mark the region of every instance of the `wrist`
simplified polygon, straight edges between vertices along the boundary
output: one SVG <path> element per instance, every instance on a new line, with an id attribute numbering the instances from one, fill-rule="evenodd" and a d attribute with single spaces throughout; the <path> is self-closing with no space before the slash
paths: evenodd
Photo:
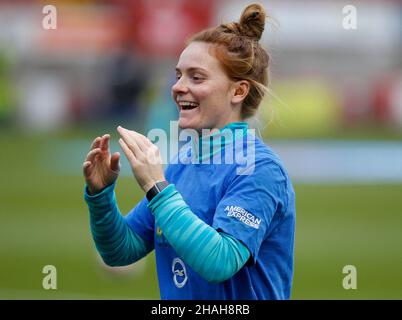
<path id="1" fill-rule="evenodd" d="M 88 185 L 87 186 L 87 191 L 88 195 L 92 196 L 100 192 L 98 191 L 100 190 L 97 190 L 93 188 Z"/>
<path id="2" fill-rule="evenodd" d="M 153 181 L 144 185 L 145 186 L 142 186 L 143 191 L 146 193 L 154 186 L 156 182 L 160 181 L 162 180 L 156 180 L 158 181 Z"/>
<path id="3" fill-rule="evenodd" d="M 113 197 L 115 185 L 114 183 L 112 184 L 107 186 L 98 192 L 93 194 L 89 193 L 88 187 L 86 184 L 84 191 L 84 196 L 85 200 L 89 203 L 98 204 L 101 202 L 105 201 L 105 199 L 110 199 Z"/>
<path id="4" fill-rule="evenodd" d="M 87 190 L 88 195 L 92 196 L 97 194 L 101 192 L 104 188 L 97 188 L 92 186 L 88 184 L 86 184 Z"/>
<path id="5" fill-rule="evenodd" d="M 98 188 L 95 187 L 90 185 L 87 183 L 85 184 L 85 188 L 87 196 L 91 197 L 96 197 L 101 194 L 102 194 L 108 189 L 112 187 L 113 189 L 116 181 L 113 181 L 113 182 L 102 187 Z"/>
<path id="6" fill-rule="evenodd" d="M 148 182 L 141 186 L 141 187 L 146 194 L 154 185 L 155 187 L 155 184 L 163 181 L 167 181 L 166 180 L 164 176 L 160 178 L 158 178 L 160 179 L 156 178 Z"/>

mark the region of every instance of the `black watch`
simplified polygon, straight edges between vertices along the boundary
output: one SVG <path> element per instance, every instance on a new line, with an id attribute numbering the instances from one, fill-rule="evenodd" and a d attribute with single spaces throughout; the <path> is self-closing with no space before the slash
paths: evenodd
<path id="1" fill-rule="evenodd" d="M 160 182 L 156 182 L 156 183 L 146 194 L 146 198 L 147 196 L 148 201 L 150 201 L 159 193 L 169 185 L 170 184 L 166 181 L 158 181 Z"/>

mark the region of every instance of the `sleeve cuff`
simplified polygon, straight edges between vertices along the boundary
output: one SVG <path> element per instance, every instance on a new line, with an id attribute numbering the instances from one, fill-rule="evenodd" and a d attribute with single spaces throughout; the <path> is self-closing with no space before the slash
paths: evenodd
<path id="1" fill-rule="evenodd" d="M 147 205 L 153 214 L 155 210 L 155 209 L 167 199 L 168 199 L 174 195 L 177 192 L 174 184 L 169 184 L 169 185 L 154 197 Z"/>
<path id="2" fill-rule="evenodd" d="M 116 181 L 114 181 L 114 182 L 103 189 L 102 190 L 101 192 L 91 195 L 89 193 L 88 187 L 85 183 L 84 193 L 84 197 L 86 201 L 90 203 L 92 202 L 96 202 L 109 198 L 113 197 L 113 193 L 115 186 Z"/>

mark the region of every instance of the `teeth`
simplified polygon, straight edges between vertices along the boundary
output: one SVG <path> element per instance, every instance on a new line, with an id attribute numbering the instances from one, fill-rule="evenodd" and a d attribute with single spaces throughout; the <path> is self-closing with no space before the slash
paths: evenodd
<path id="1" fill-rule="evenodd" d="M 198 105 L 198 104 L 194 102 L 182 101 L 183 102 L 179 102 L 179 105 L 182 107 L 197 107 Z"/>

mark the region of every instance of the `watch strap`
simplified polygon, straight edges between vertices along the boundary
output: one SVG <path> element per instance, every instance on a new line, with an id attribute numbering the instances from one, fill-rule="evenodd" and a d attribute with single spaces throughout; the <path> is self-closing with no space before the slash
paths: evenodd
<path id="1" fill-rule="evenodd" d="M 146 193 L 146 198 L 147 196 L 148 201 L 150 201 L 158 194 L 170 184 L 166 181 L 157 181 L 154 186 Z"/>

